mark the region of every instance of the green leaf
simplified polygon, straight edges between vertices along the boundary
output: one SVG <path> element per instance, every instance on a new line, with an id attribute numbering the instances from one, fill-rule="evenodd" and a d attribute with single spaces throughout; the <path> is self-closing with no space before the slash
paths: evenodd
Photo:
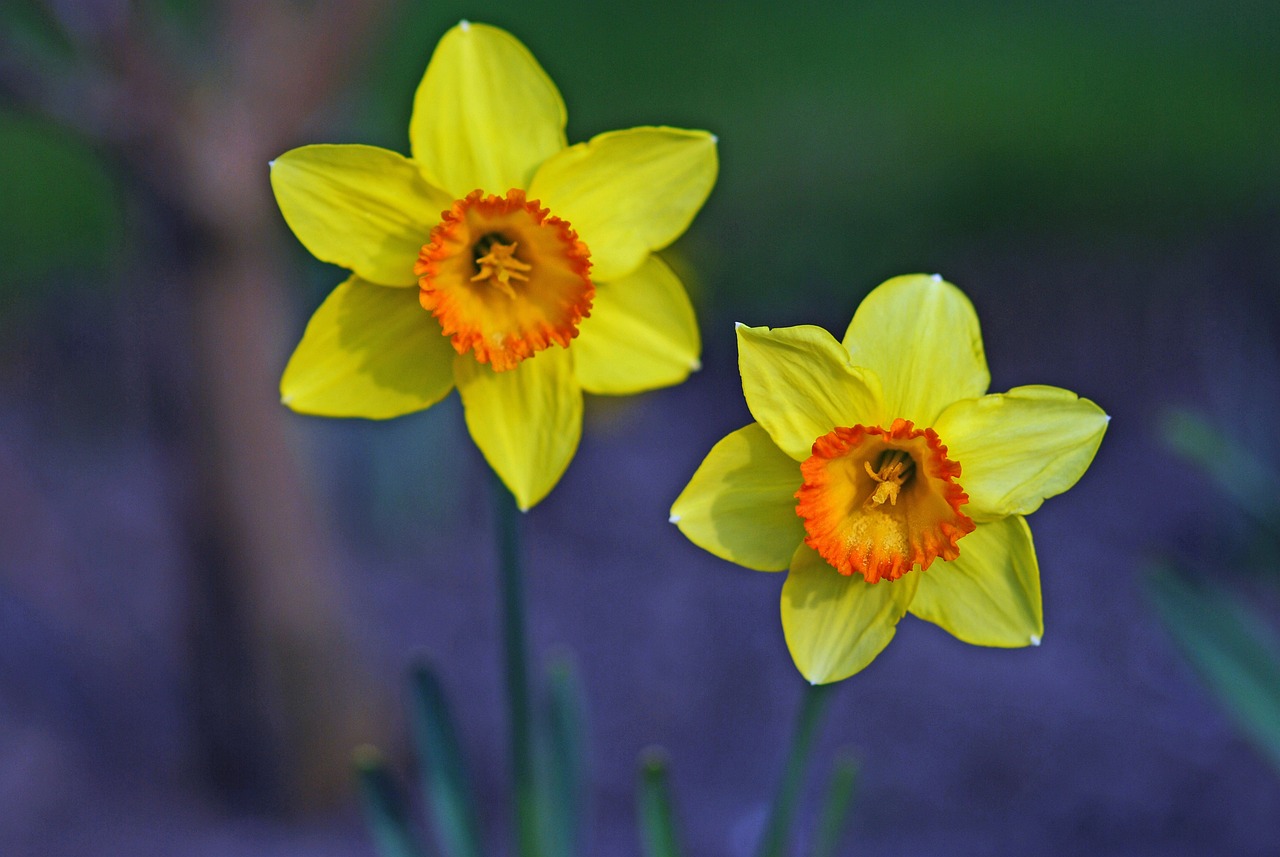
<path id="1" fill-rule="evenodd" d="M 456 727 L 442 687 L 434 672 L 425 663 L 418 663 L 411 669 L 411 725 L 418 757 L 423 790 L 442 850 L 449 857 L 481 857 L 482 852 L 476 813 Z"/>
<path id="2" fill-rule="evenodd" d="M 1203 470 L 1224 494 L 1248 517 L 1271 534 L 1273 538 L 1280 539 L 1280 503 L 1273 488 L 1280 477 L 1245 445 L 1233 442 L 1201 415 L 1190 411 L 1176 409 L 1165 413 L 1160 429 L 1166 445 L 1181 457 Z"/>
<path id="3" fill-rule="evenodd" d="M 1280 640 L 1270 628 L 1261 622 L 1255 613 L 1218 588 L 1196 584 L 1172 567 L 1163 566 L 1153 570 L 1146 582 L 1148 591 L 1162 620 L 1186 656 L 1212 691 L 1226 707 L 1238 726 L 1266 755 L 1280 772 Z"/>
<path id="4" fill-rule="evenodd" d="M 574 666 L 566 655 L 555 659 L 548 668 L 548 707 L 544 740 L 546 763 L 544 839 L 549 857 L 576 857 L 583 853 L 584 819 L 586 815 L 585 700 Z"/>
<path id="5" fill-rule="evenodd" d="M 4 216 L 0 217 L 0 291 L 10 291 L 52 275 L 67 274 L 70 281 L 97 288 L 103 284 L 105 271 L 116 257 L 122 242 L 122 217 L 118 187 L 96 152 L 68 133 L 56 127 L 0 109 L 0 186 L 3 190 Z"/>
<path id="6" fill-rule="evenodd" d="M 360 794 L 367 824 L 374 840 L 379 857 L 424 857 L 425 852 L 420 848 L 409 825 L 406 802 L 389 771 L 381 754 L 373 747 L 365 746 L 357 749 L 355 760 Z"/>
<path id="7" fill-rule="evenodd" d="M 789 852 L 792 822 L 795 816 L 808 767 L 811 747 L 819 729 L 823 712 L 836 684 L 821 685 L 805 685 L 800 708 L 780 787 L 774 801 L 769 819 L 757 850 L 757 857 L 782 857 Z"/>
<path id="8" fill-rule="evenodd" d="M 668 784 L 668 761 L 665 752 L 656 747 L 642 752 L 640 763 L 640 779 L 638 799 L 638 815 L 645 857 L 680 857 L 682 852 L 677 843 L 672 802 Z"/>
<path id="9" fill-rule="evenodd" d="M 811 853 L 813 857 L 833 857 L 837 852 L 837 847 L 846 828 L 856 789 L 859 770 L 858 762 L 850 752 L 844 752 L 837 758 L 827 789 L 814 846 Z"/>

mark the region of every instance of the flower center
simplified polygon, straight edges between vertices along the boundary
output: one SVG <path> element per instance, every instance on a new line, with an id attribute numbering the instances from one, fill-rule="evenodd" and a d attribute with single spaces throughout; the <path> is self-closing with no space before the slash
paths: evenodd
<path id="1" fill-rule="evenodd" d="M 473 254 L 479 273 L 470 278 L 470 282 L 490 281 L 490 285 L 496 287 L 513 300 L 518 296 L 510 284 L 511 279 L 523 282 L 529 279 L 527 272 L 532 271 L 532 266 L 515 257 L 516 243 L 508 244 L 499 243 L 503 236 L 493 234 L 484 237 L 473 246 Z"/>
<path id="2" fill-rule="evenodd" d="M 495 371 L 506 371 L 554 343 L 567 348 L 583 318 L 588 317 L 595 290 L 590 278 L 589 250 L 569 224 L 527 198 L 522 190 L 512 189 L 503 198 L 477 189 L 445 211 L 420 253 L 415 272 L 419 276 L 420 304 L 434 315 L 460 355 L 472 351 L 477 361 L 490 364 Z"/>
<path id="3" fill-rule="evenodd" d="M 924 570 L 938 557 L 949 561 L 959 556 L 958 540 L 974 529 L 974 522 L 959 509 L 969 498 L 955 480 L 960 474 L 960 464 L 947 458 L 945 449 L 933 429 L 915 429 L 911 421 L 896 419 L 889 428 L 857 426 L 837 428 L 814 441 L 811 457 L 800 465 L 804 483 L 796 493 L 798 515 L 804 519 L 807 543 L 841 574 L 861 573 L 868 582 L 896 579 L 917 566 Z"/>

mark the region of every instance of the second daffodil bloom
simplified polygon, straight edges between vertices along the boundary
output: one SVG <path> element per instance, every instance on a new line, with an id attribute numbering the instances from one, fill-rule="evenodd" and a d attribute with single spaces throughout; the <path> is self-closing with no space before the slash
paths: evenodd
<path id="1" fill-rule="evenodd" d="M 692 542 L 725 559 L 761 571 L 789 570 L 780 601 L 786 643 L 800 672 L 815 685 L 841 680 L 865 668 L 894 636 L 898 622 L 908 611 L 975 645 L 1012 647 L 1038 644 L 1043 631 L 1038 565 L 1025 516 L 1077 482 L 1095 455 L 1110 418 L 1094 404 L 1064 389 L 1032 385 L 986 396 L 990 379 L 974 308 L 960 290 L 936 276 L 901 276 L 883 284 L 866 296 L 840 342 L 820 327 L 738 328 L 739 361 L 745 400 L 756 422 L 725 437 L 712 449 L 672 508 L 672 519 Z"/>
<path id="2" fill-rule="evenodd" d="M 558 90 L 525 47 L 502 29 L 463 22 L 442 37 L 416 93 L 409 130 L 411 157 L 363 145 L 313 145 L 289 151 L 272 163 L 271 180 L 281 211 L 296 236 L 315 256 L 353 271 L 314 314 L 283 375 L 282 400 L 296 411 L 326 416 L 388 418 L 430 407 L 458 387 L 471 436 L 523 509 L 536 504 L 556 484 L 577 449 L 582 423 L 582 393 L 626 394 L 678 383 L 699 365 L 700 341 L 684 286 L 655 254 L 683 233 L 711 191 L 717 173 L 716 138 L 705 132 L 652 126 L 607 133 L 570 148 L 565 137 L 566 111 Z"/>

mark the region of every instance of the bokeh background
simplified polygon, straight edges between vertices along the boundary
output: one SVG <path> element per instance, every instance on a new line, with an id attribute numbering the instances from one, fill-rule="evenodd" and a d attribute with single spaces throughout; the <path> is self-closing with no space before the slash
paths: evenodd
<path id="1" fill-rule="evenodd" d="M 9 855 L 372 855 L 350 786 L 351 748 L 372 741 L 411 779 L 403 673 L 415 656 L 436 664 L 459 718 L 492 854 L 508 853 L 508 787 L 486 467 L 465 433 L 457 400 L 386 424 L 301 418 L 278 405 L 277 377 L 309 314 L 344 275 L 311 259 L 288 232 L 268 193 L 267 160 L 308 142 L 363 142 L 404 151 L 411 96 L 438 36 L 462 17 L 507 27 L 531 48 L 566 96 L 570 141 L 641 123 L 707 128 L 720 135 L 721 179 L 694 227 L 666 255 L 685 277 L 701 316 L 705 368 L 680 387 L 626 400 L 590 400 L 581 452 L 552 496 L 527 516 L 530 627 L 536 661 L 571 657 L 588 693 L 592 780 L 590 855 L 636 855 L 636 754 L 652 743 L 668 748 L 682 836 L 690 855 L 748 855 L 765 821 L 802 688 L 783 643 L 776 610 L 781 577 L 748 572 L 698 551 L 666 522 L 668 506 L 714 441 L 749 421 L 737 380 L 732 324 L 820 324 L 839 333 L 866 291 L 896 273 L 938 271 L 970 293 L 982 320 L 995 391 L 1026 383 L 1059 384 L 1096 400 L 1115 417 L 1094 466 L 1077 487 L 1032 517 L 1042 567 L 1047 633 L 1038 649 L 973 649 L 912 618 L 872 667 L 838 688 L 821 735 L 812 798 L 836 749 L 852 746 L 864 765 L 847 850 L 859 854 L 1265 855 L 1280 849 L 1276 660 L 1280 355 L 1280 6 L 1270 2 L 695 3 L 157 0 L 5 0 L 0 13 L 0 854 Z"/>

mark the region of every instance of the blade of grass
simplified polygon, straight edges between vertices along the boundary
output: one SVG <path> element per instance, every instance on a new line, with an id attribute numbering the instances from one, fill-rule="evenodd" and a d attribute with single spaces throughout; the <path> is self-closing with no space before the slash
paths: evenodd
<path id="1" fill-rule="evenodd" d="M 845 831 L 856 790 L 859 768 L 858 762 L 850 752 L 844 752 L 836 760 L 827 789 L 826 796 L 820 818 L 814 847 L 811 853 L 812 857 L 834 857 L 841 838 Z"/>
<path id="2" fill-rule="evenodd" d="M 491 485 L 500 569 L 502 622 L 504 637 L 504 668 L 509 718 L 514 793 L 517 852 L 522 857 L 540 857 L 538 810 L 538 790 L 535 778 L 533 730 L 526 651 L 523 585 L 523 569 L 519 512 L 514 499 L 500 479 L 494 473 Z"/>
<path id="3" fill-rule="evenodd" d="M 673 806 L 668 785 L 668 762 L 666 753 L 656 747 L 642 752 L 640 763 L 640 779 L 638 797 L 638 808 L 639 824 L 645 857 L 680 857 L 681 853 L 676 837 Z"/>
<path id="4" fill-rule="evenodd" d="M 791 827 L 808 763 L 809 751 L 820 721 L 826 699 L 830 696 L 833 685 L 806 685 L 801 702 L 801 706 L 781 785 L 773 806 L 768 823 L 757 852 L 758 857 L 781 857 L 787 852 Z"/>
<path id="5" fill-rule="evenodd" d="M 373 747 L 366 746 L 356 749 L 355 762 L 360 796 L 365 817 L 379 857 L 424 857 L 425 853 L 416 840 L 409 825 L 406 802 L 389 771 L 381 754 Z"/>
<path id="6" fill-rule="evenodd" d="M 481 857 L 482 853 L 477 816 L 456 727 L 443 689 L 434 671 L 426 663 L 418 663 L 411 668 L 411 723 L 418 759 L 423 791 L 443 853 L 451 857 Z"/>
<path id="7" fill-rule="evenodd" d="M 1245 446 L 1232 442 L 1202 416 L 1187 410 L 1172 410 L 1163 416 L 1161 429 L 1165 444 L 1173 451 L 1205 472 L 1242 513 L 1270 535 L 1272 539 L 1280 542 L 1280 504 L 1273 489 L 1278 475 Z"/>
<path id="8" fill-rule="evenodd" d="M 1225 705 L 1237 724 L 1267 756 L 1275 768 L 1280 772 L 1280 639 L 1252 612 L 1219 589 L 1195 584 L 1171 566 L 1156 568 L 1147 578 L 1147 589 L 1162 620 L 1185 655 L 1213 692 Z"/>
<path id="9" fill-rule="evenodd" d="M 555 857 L 578 857 L 583 851 L 583 841 L 586 797 L 585 720 L 585 698 L 571 661 L 566 655 L 555 659 L 548 668 L 548 706 L 546 722 L 547 782 L 546 840 L 549 854 Z"/>

